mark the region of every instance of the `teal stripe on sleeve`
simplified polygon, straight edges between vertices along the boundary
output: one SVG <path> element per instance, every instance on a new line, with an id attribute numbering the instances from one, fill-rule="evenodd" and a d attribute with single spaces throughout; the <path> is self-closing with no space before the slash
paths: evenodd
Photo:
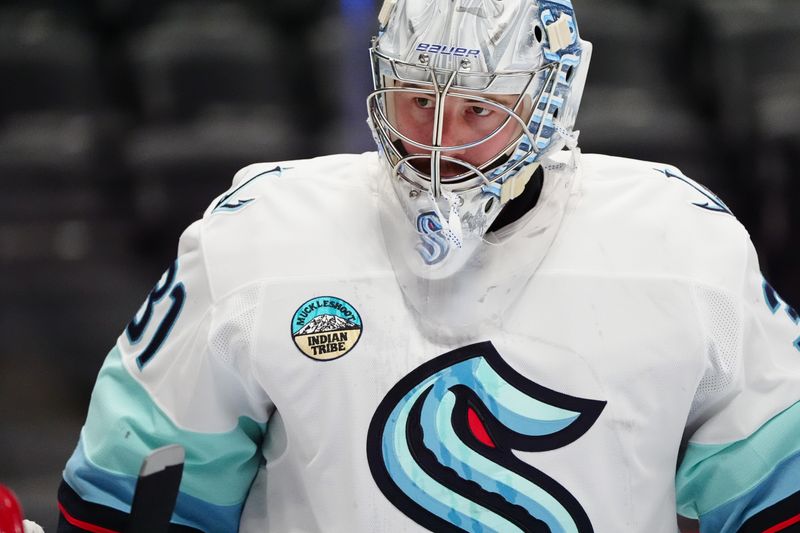
<path id="1" fill-rule="evenodd" d="M 99 468 L 114 474 L 137 476 L 143 459 L 153 450 L 168 444 L 177 443 L 185 446 L 186 455 L 181 492 L 217 506 L 240 505 L 245 499 L 260 463 L 260 446 L 267 425 L 245 417 L 239 417 L 237 426 L 228 432 L 208 434 L 181 429 L 156 405 L 145 389 L 131 376 L 123 365 L 119 349 L 115 347 L 109 354 L 100 372 L 93 392 L 86 423 L 81 434 L 86 458 Z"/>
<path id="2" fill-rule="evenodd" d="M 706 514 L 749 491 L 770 477 L 778 465 L 800 452 L 800 401 L 774 417 L 746 439 L 727 444 L 713 445 L 695 444 L 690 442 L 676 476 L 676 486 L 678 510 L 681 515 L 693 518 Z"/>
<path id="3" fill-rule="evenodd" d="M 746 493 L 700 516 L 700 533 L 734 533 L 740 531 L 742 525 L 752 517 L 788 498 L 800 490 L 800 452 L 773 468 L 772 474 Z"/>
<path id="4" fill-rule="evenodd" d="M 130 513 L 137 480 L 136 476 L 116 474 L 97 467 L 88 460 L 84 452 L 83 438 L 82 437 L 64 470 L 64 480 L 83 500 L 119 510 L 124 513 Z M 171 522 L 191 527 L 203 531 L 237 531 L 243 503 L 230 506 L 217 506 L 180 492 L 178 495 Z"/>

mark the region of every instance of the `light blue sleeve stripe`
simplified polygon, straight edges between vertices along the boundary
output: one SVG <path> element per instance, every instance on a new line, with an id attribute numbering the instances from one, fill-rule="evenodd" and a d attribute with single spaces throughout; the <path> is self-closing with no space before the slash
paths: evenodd
<path id="1" fill-rule="evenodd" d="M 87 459 L 84 449 L 84 440 L 82 435 L 77 446 L 67 463 L 63 475 L 64 479 L 76 493 L 85 500 L 128 513 L 129 512 L 136 481 L 136 477 L 108 472 L 95 466 Z"/>
<path id="2" fill-rule="evenodd" d="M 700 516 L 700 533 L 733 533 L 739 530 L 742 524 L 756 514 L 790 496 L 800 490 L 800 451 L 790 458 L 777 465 L 773 470 L 771 475 L 751 490 L 735 499 L 705 514 Z"/>
<path id="3" fill-rule="evenodd" d="M 676 477 L 676 488 L 679 514 L 692 518 L 705 515 L 761 487 L 765 490 L 771 486 L 783 481 L 784 472 L 777 470 L 779 465 L 791 460 L 800 452 L 800 401 L 770 420 L 749 437 L 733 443 L 720 445 L 699 445 L 690 442 Z M 800 486 L 795 476 L 795 492 Z"/>
<path id="4" fill-rule="evenodd" d="M 240 508 L 246 498 L 260 461 L 260 446 L 267 425 L 245 417 L 232 418 L 230 432 L 208 434 L 190 431 L 177 427 L 167 415 L 153 401 L 145 389 L 128 372 L 123 364 L 119 350 L 115 347 L 109 354 L 100 372 L 93 392 L 86 423 L 82 431 L 80 450 L 88 465 L 103 473 L 135 479 L 145 457 L 153 450 L 168 444 L 181 444 L 187 450 L 181 489 L 182 493 L 205 506 L 224 508 Z M 106 477 L 102 486 L 124 502 L 128 493 L 114 492 L 114 484 L 122 481 Z M 70 482 L 70 463 L 64 477 Z M 86 494 L 70 483 L 81 496 Z M 89 478 L 98 482 L 100 478 Z M 80 461 L 73 464 L 80 467 Z"/>
<path id="5" fill-rule="evenodd" d="M 84 453 L 83 437 L 67 463 L 63 478 L 83 500 L 115 509 L 128 514 L 137 481 L 135 476 L 114 473 L 100 468 L 89 460 Z M 216 506 L 181 492 L 178 496 L 171 522 L 206 531 L 237 531 L 243 504 L 228 506 Z"/>

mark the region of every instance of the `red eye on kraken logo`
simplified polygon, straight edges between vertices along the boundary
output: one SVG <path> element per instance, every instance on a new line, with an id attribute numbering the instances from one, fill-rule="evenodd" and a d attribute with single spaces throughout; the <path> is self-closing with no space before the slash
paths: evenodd
<path id="1" fill-rule="evenodd" d="M 473 408 L 469 407 L 467 413 L 469 427 L 474 437 L 482 443 L 492 448 L 496 448 L 496 446 L 489 435 L 483 423 Z"/>

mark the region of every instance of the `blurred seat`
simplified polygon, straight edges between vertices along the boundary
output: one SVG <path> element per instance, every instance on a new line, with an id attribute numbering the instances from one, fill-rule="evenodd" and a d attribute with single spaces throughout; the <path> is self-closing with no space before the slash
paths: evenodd
<path id="1" fill-rule="evenodd" d="M 780 141 L 785 139 L 792 140 L 800 137 L 800 69 L 794 72 L 785 72 L 782 77 L 775 76 L 770 80 L 756 85 L 756 94 L 754 104 L 754 128 L 760 142 L 765 143 Z"/>
<path id="2" fill-rule="evenodd" d="M 314 65 L 314 69 L 300 68 L 295 72 L 298 88 L 304 88 L 303 100 L 310 103 L 301 115 L 304 119 L 304 132 L 315 136 L 315 141 L 307 145 L 311 155 L 338 153 L 357 153 L 375 149 L 374 141 L 366 123 L 366 99 L 374 87 L 367 52 L 353 56 L 346 61 L 341 61 L 354 49 L 365 48 L 369 38 L 363 27 L 364 23 L 360 22 L 361 34 L 357 35 L 351 26 L 351 21 L 343 16 L 331 16 L 321 20 L 310 34 L 308 55 L 310 64 Z"/>
<path id="3" fill-rule="evenodd" d="M 7 204 L 0 214 L 0 221 L 23 220 L 57 220 L 77 217 L 90 217 L 112 211 L 119 213 L 124 209 L 125 199 L 117 194 L 124 191 L 123 177 L 115 170 L 116 146 L 119 124 L 104 115 L 79 114 L 60 112 L 16 113 L 0 124 L 0 179 Z"/>
<path id="4" fill-rule="evenodd" d="M 764 191 L 763 205 L 764 237 L 776 242 L 789 242 L 800 229 L 800 211 L 794 208 L 800 201 L 797 170 L 800 159 L 797 152 L 800 148 L 800 72 L 785 72 L 782 76 L 757 84 L 755 99 L 753 103 L 753 142 L 749 153 L 756 163 L 755 181 L 758 188 Z M 773 219 L 786 219 L 780 223 Z"/>
<path id="5" fill-rule="evenodd" d="M 280 27 L 293 32 L 299 31 L 303 32 L 312 27 L 320 20 L 338 11 L 363 6 L 372 7 L 376 16 L 371 19 L 376 20 L 380 2 L 368 0 L 359 0 L 344 2 L 340 2 L 336 0 L 272 0 L 268 2 L 259 2 L 255 0 L 255 4 L 259 4 L 261 12 L 268 20 L 275 21 Z"/>
<path id="6" fill-rule="evenodd" d="M 152 23 L 163 15 L 165 11 L 171 9 L 173 5 L 188 5 L 187 0 L 94 0 L 91 4 L 96 17 L 102 26 L 116 28 L 124 32 L 135 32 Z M 234 4 L 247 10 L 259 18 L 263 18 L 264 12 L 274 4 L 281 4 L 281 1 L 269 2 L 264 2 L 260 0 L 216 0 L 214 4 Z M 209 4 L 211 0 L 200 0 L 197 4 L 205 3 Z"/>
<path id="7" fill-rule="evenodd" d="M 96 214 L 115 208 L 106 188 L 115 188 L 121 175 L 116 169 L 117 141 L 124 122 L 120 114 L 110 108 L 98 60 L 98 49 L 93 36 L 76 13 L 41 7 L 17 5 L 0 9 L 0 86 L 3 94 L 0 100 L 0 183 L 9 202 L 0 215 L 0 222 L 17 221 L 58 221 L 77 217 L 90 218 Z"/>
<path id="8" fill-rule="evenodd" d="M 680 98 L 639 88 L 598 87 L 589 85 L 586 89 L 577 121 L 576 128 L 580 130 L 580 145 L 585 153 L 596 152 L 674 165 L 679 168 L 688 176 L 712 189 L 734 208 L 736 192 L 731 186 L 710 132 L 710 125 Z"/>
<path id="9" fill-rule="evenodd" d="M 23 383 L 42 383 L 41 397 L 70 397 L 78 404 L 86 400 L 89 386 L 102 358 L 145 292 L 146 283 L 135 281 L 143 263 L 131 252 L 132 227 L 124 206 L 129 196 L 115 174 L 104 172 L 98 154 L 104 144 L 97 138 L 103 134 L 89 116 L 46 114 L 17 115 L 0 134 L 0 171 L 5 203 L 0 218 L 0 332 L 4 340 L 0 353 L 0 365 L 13 365 L 13 361 L 26 361 L 26 368 L 37 365 L 50 373 Z M 53 375 L 57 377 L 57 387 L 48 388 Z"/>
<path id="10" fill-rule="evenodd" d="M 151 122 L 188 119 L 203 111 L 207 106 L 220 104 L 259 105 L 275 103 L 287 96 L 281 89 L 285 85 L 276 51 L 277 40 L 267 26 L 250 15 L 240 4 L 228 3 L 199 2 L 170 4 L 160 18 L 133 38 L 128 46 L 135 74 L 135 81 L 146 120 Z"/>
<path id="11" fill-rule="evenodd" d="M 39 401 L 52 396 L 83 402 L 100 361 L 135 304 L 126 294 L 138 285 L 130 280 L 136 265 L 130 254 L 130 225 L 125 218 L 126 185 L 107 163 L 106 156 L 113 154 L 102 117 L 72 112 L 44 111 L 36 113 L 17 113 L 6 118 L 0 129 L 0 178 L 5 202 L 0 218 L 0 334 L 5 339 L 0 354 L 0 365 L 13 365 L 15 361 L 27 361 L 23 369 L 46 368 L 49 373 L 19 383 L 42 383 Z M 47 388 L 55 375 L 59 386 Z"/>
<path id="12" fill-rule="evenodd" d="M 83 112 L 98 108 L 103 103 L 103 92 L 97 68 L 96 53 L 91 36 L 69 18 L 53 10 L 13 7 L 0 10 L 0 101 L 0 115 L 4 116 L 14 112 L 38 110 L 55 110 Z"/>
<path id="13" fill-rule="evenodd" d="M 80 408 L 87 401 L 92 382 L 106 354 L 144 299 L 157 274 L 131 255 L 114 257 L 107 248 L 113 248 L 125 230 L 120 224 L 108 220 L 96 225 L 77 221 L 54 232 L 48 227 L 11 228 L 11 235 L 44 240 L 35 251 L 29 247 L 16 251 L 12 259 L 5 257 L 0 265 L 0 298 L 4 304 L 0 316 L 0 332 L 4 340 L 0 353 L 0 367 L 6 367 L 20 361 L 47 372 L 4 388 L 7 395 L 11 387 L 18 393 L 10 396 L 24 397 L 24 388 L 31 387 L 38 406 L 52 395 L 74 403 L 69 407 Z M 0 236 L 5 242 L 10 233 L 0 226 Z M 4 248 L 15 243 L 3 242 Z"/>
<path id="14" fill-rule="evenodd" d="M 735 145 L 752 142 L 757 125 L 756 102 L 775 87 L 783 85 L 787 79 L 800 79 L 800 54 L 789 52 L 800 49 L 800 4 L 792 0 L 762 0 L 755 2 L 744 0 L 700 0 L 697 4 L 698 32 L 704 41 L 698 44 L 707 52 L 698 57 L 700 62 L 697 68 L 698 87 L 702 92 L 705 88 L 712 97 L 709 102 L 715 105 L 721 132 L 726 140 Z"/>
<path id="15" fill-rule="evenodd" d="M 587 83 L 592 85 L 638 87 L 663 91 L 669 89 L 676 80 L 675 73 L 670 71 L 668 60 L 675 47 L 667 20 L 656 12 L 647 9 L 640 4 L 618 0 L 604 0 L 599 2 L 589 2 L 576 7 L 580 37 L 593 43 L 593 50 Z"/>
<path id="16" fill-rule="evenodd" d="M 98 67 L 98 49 L 84 8 L 20 2 L 0 7 L 0 181 L 5 202 L 0 216 L 0 333 L 4 340 L 0 355 L 4 375 L 19 378 L 2 386 L 12 398 L 37 397 L 26 404 L 41 405 L 80 397 L 81 404 L 88 396 L 88 388 L 100 362 L 136 303 L 124 295 L 138 286 L 129 279 L 136 268 L 126 248 L 129 225 L 125 221 L 125 176 L 118 170 L 116 141 L 123 126 L 117 113 L 109 109 L 102 73 Z M 140 300 L 146 289 L 138 289 L 136 300 Z M 61 405 L 50 407 L 56 413 Z"/>
<path id="17" fill-rule="evenodd" d="M 679 14 L 668 12 L 658 6 L 618 0 L 601 0 L 576 6 L 581 37 L 593 43 L 592 58 L 576 127 L 581 131 L 580 143 L 584 151 L 629 157 L 675 165 L 688 175 L 726 196 L 724 174 L 713 143 L 709 142 L 710 132 L 707 118 L 695 108 L 691 89 L 686 86 L 690 71 L 683 62 L 688 54 L 680 38 L 676 21 Z"/>

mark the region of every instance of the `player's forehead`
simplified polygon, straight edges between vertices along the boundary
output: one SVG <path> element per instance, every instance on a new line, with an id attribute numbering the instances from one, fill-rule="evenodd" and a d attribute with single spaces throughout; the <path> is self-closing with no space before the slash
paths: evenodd
<path id="1" fill-rule="evenodd" d="M 520 94 L 489 93 L 464 89 L 450 89 L 447 94 L 453 96 L 463 98 L 469 101 L 479 101 L 482 99 L 487 99 L 505 106 L 512 107 L 517 103 L 520 98 Z M 426 84 L 402 81 L 395 81 L 394 87 L 409 90 L 404 94 L 413 95 L 432 95 L 434 90 L 432 84 Z"/>

